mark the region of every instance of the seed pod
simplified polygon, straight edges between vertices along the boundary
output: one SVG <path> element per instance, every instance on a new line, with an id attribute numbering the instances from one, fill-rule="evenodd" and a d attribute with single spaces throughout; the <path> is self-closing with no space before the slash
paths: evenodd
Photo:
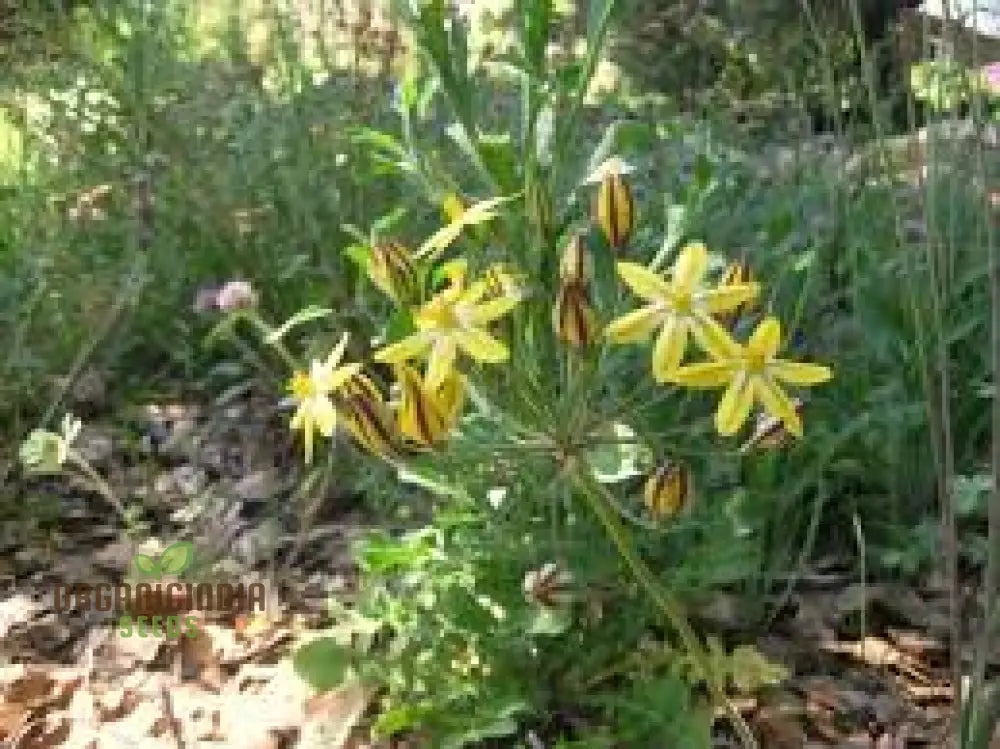
<path id="1" fill-rule="evenodd" d="M 373 283 L 397 304 L 406 305 L 416 301 L 417 287 L 417 276 L 414 264 L 407 250 L 401 245 L 392 242 L 375 245 L 372 249 L 372 253 L 368 266 L 368 274 Z"/>
<path id="2" fill-rule="evenodd" d="M 565 247 L 561 258 L 559 270 L 560 279 L 566 283 L 584 283 L 588 280 L 590 273 L 590 260 L 580 234 L 574 234 L 570 239 Z"/>
<path id="3" fill-rule="evenodd" d="M 765 413 L 761 413 L 757 417 L 754 430 L 751 436 L 740 448 L 740 453 L 744 454 L 753 449 L 760 449 L 765 450 L 781 448 L 789 443 L 791 436 L 780 419 Z M 801 416 L 803 405 L 802 399 L 794 398 L 793 402 L 796 413 Z"/>
<path id="4" fill-rule="evenodd" d="M 570 589 L 572 582 L 572 577 L 569 572 L 561 569 L 557 564 L 549 562 L 539 569 L 529 571 L 525 576 L 523 583 L 523 589 L 525 596 L 529 602 L 552 608 L 566 605 L 572 601 L 572 593 Z"/>
<path id="5" fill-rule="evenodd" d="M 599 186 L 595 208 L 596 220 L 609 244 L 616 249 L 622 248 L 628 240 L 634 228 L 635 216 L 635 207 L 631 189 L 620 172 L 613 171 L 604 175 Z"/>
<path id="6" fill-rule="evenodd" d="M 693 497 L 693 484 L 690 472 L 686 465 L 672 461 L 666 461 L 655 470 L 648 478 L 644 490 L 644 500 L 649 513 L 658 520 L 669 519 L 690 505 Z"/>
<path id="7" fill-rule="evenodd" d="M 597 337 L 597 323 L 595 314 L 590 305 L 588 293 L 584 284 L 575 282 L 565 282 L 560 285 L 553 311 L 553 328 L 558 339 L 576 348 L 590 345 Z"/>

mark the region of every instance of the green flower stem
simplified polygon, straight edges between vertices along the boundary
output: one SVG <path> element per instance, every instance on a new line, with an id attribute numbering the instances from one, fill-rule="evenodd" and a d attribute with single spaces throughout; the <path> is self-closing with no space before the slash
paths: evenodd
<path id="1" fill-rule="evenodd" d="M 104 498 L 108 503 L 112 505 L 123 520 L 127 519 L 126 511 L 110 486 L 90 464 L 83 456 L 73 449 L 68 449 L 66 455 L 66 461 L 80 471 L 92 488 Z"/>
<path id="2" fill-rule="evenodd" d="M 632 544 L 627 530 L 614 510 L 612 501 L 606 489 L 594 480 L 587 464 L 578 466 L 571 474 L 591 508 L 606 530 L 618 552 L 649 597 L 660 609 L 681 640 L 681 644 L 693 660 L 708 685 L 715 703 L 724 708 L 745 749 L 760 749 L 750 728 L 738 710 L 726 696 L 723 685 L 719 684 L 709 664 L 700 641 L 684 615 L 679 604 L 660 584 L 650 569 L 643 561 Z"/>
<path id="3" fill-rule="evenodd" d="M 280 339 L 267 343 L 276 350 L 288 367 L 294 372 L 302 369 L 301 365 L 285 346 Z M 254 312 L 249 312 L 245 318 L 253 324 L 260 332 L 265 340 L 275 329 Z"/>

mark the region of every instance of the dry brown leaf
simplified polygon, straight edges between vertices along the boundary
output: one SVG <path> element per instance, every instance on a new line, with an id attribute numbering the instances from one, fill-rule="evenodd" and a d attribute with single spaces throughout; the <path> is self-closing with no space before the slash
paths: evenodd
<path id="1" fill-rule="evenodd" d="M 805 744 L 805 733 L 800 721 L 801 710 L 793 706 L 774 705 L 762 707 L 753 717 L 752 725 L 763 746 L 773 749 L 799 749 Z"/>
<path id="2" fill-rule="evenodd" d="M 309 698 L 305 705 L 306 718 L 302 726 L 301 749 L 318 749 L 322 747 L 343 747 L 360 721 L 372 698 L 371 692 L 358 684 L 351 684 L 335 691 Z"/>

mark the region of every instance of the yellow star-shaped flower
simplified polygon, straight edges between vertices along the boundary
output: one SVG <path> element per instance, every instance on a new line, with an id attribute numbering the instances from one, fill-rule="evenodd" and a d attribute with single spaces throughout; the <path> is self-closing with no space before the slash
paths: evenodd
<path id="1" fill-rule="evenodd" d="M 659 383 L 668 382 L 671 375 L 682 363 L 690 334 L 711 355 L 721 354 L 728 350 L 730 336 L 712 316 L 733 309 L 757 296 L 760 286 L 756 283 L 729 284 L 712 289 L 703 287 L 702 283 L 708 268 L 708 251 L 702 243 L 693 243 L 684 247 L 674 265 L 668 280 L 642 265 L 624 261 L 617 264 L 618 275 L 634 293 L 646 300 L 648 304 L 612 321 L 604 332 L 614 343 L 635 343 L 647 340 L 658 328 L 660 332 L 655 344 L 652 361 L 653 375 Z"/>
<path id="2" fill-rule="evenodd" d="M 348 341 L 348 336 L 346 332 L 325 361 L 312 360 L 309 372 L 296 372 L 292 377 L 288 387 L 297 404 L 297 409 L 290 422 L 290 429 L 302 431 L 305 445 L 305 462 L 311 463 L 313 453 L 314 433 L 318 432 L 325 437 L 333 436 L 339 416 L 330 394 L 338 390 L 361 371 L 361 365 L 356 363 L 340 366 Z"/>
<path id="3" fill-rule="evenodd" d="M 487 325 L 512 311 L 519 299 L 509 296 L 486 298 L 490 287 L 482 280 L 466 288 L 463 274 L 453 275 L 451 284 L 416 311 L 414 318 L 417 332 L 398 342 L 385 347 L 374 355 L 375 360 L 383 363 L 398 364 L 426 355 L 429 360 L 424 384 L 430 391 L 436 391 L 447 381 L 454 370 L 459 350 L 474 360 L 485 363 L 502 363 L 510 356 L 507 347 L 488 332 Z"/>
<path id="4" fill-rule="evenodd" d="M 759 324 L 745 345 L 730 339 L 729 350 L 712 362 L 694 364 L 681 367 L 671 374 L 670 382 L 691 387 L 727 387 L 717 409 L 715 420 L 718 432 L 723 435 L 734 435 L 746 421 L 755 402 L 759 401 L 767 412 L 783 422 L 788 431 L 798 437 L 802 436 L 803 428 L 794 400 L 785 393 L 780 383 L 802 386 L 818 385 L 832 378 L 832 369 L 822 365 L 797 362 L 776 358 L 781 338 L 780 322 L 775 318 L 769 316 Z"/>

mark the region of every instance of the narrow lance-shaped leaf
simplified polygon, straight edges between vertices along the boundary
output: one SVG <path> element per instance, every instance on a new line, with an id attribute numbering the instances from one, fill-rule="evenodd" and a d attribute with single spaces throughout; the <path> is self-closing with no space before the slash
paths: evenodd
<path id="1" fill-rule="evenodd" d="M 268 333 L 264 341 L 269 344 L 273 344 L 277 342 L 282 338 L 293 328 L 303 323 L 331 315 L 334 310 L 327 308 L 322 308 L 315 306 L 309 306 L 291 317 L 279 328 Z"/>

